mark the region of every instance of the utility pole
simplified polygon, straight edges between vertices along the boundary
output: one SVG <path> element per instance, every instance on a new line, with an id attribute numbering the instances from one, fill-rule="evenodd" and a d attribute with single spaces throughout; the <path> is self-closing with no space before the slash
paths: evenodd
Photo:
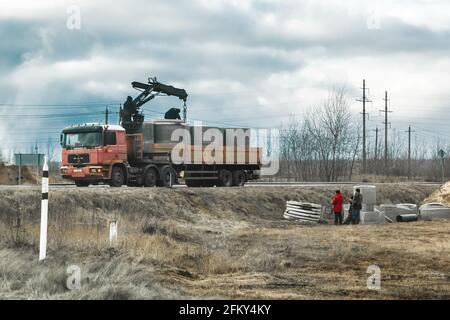
<path id="1" fill-rule="evenodd" d="M 37 140 L 36 142 L 35 149 L 35 153 L 37 158 L 36 173 L 36 184 L 39 185 L 39 158 L 38 149 Z"/>
<path id="2" fill-rule="evenodd" d="M 411 178 L 411 133 L 414 131 L 411 131 L 411 126 L 409 125 L 408 129 L 407 133 L 408 131 L 408 180 L 412 179 Z"/>
<path id="3" fill-rule="evenodd" d="M 375 154 L 374 158 L 375 162 L 377 161 L 378 157 L 378 132 L 379 130 L 377 126 L 375 132 L 376 132 L 375 141 Z"/>
<path id="4" fill-rule="evenodd" d="M 445 153 L 441 148 L 438 153 L 441 158 L 442 177 L 442 182 L 444 185 L 445 181 L 445 177 L 444 164 L 444 159 Z"/>
<path id="5" fill-rule="evenodd" d="M 408 131 L 408 179 L 412 178 L 411 177 L 411 126 L 409 126 Z"/>
<path id="6" fill-rule="evenodd" d="M 22 171 L 21 173 L 22 161 L 22 156 L 20 152 L 19 154 L 19 179 L 18 184 L 21 185 L 21 179 Z"/>
<path id="7" fill-rule="evenodd" d="M 363 103 L 363 113 L 362 111 L 363 119 L 363 174 L 367 174 L 367 164 L 366 145 L 366 102 L 371 102 L 366 97 L 366 89 L 368 89 L 365 85 L 365 79 L 363 79 L 363 86 L 362 91 L 363 89 L 363 95 L 362 99 L 358 99 L 356 100 Z"/>
<path id="8" fill-rule="evenodd" d="M 106 126 L 108 123 L 108 117 L 109 113 L 108 106 L 106 106 L 105 113 L 105 122 Z"/>
<path id="9" fill-rule="evenodd" d="M 374 159 L 374 163 L 375 173 L 378 174 L 378 141 L 378 132 L 379 130 L 377 126 L 376 128 L 375 133 L 375 146 Z"/>
<path id="10" fill-rule="evenodd" d="M 385 95 L 385 100 L 384 98 L 385 104 L 385 109 L 380 111 L 385 113 L 385 122 L 384 120 L 385 128 L 385 148 L 384 153 L 385 167 L 386 173 L 387 175 L 389 170 L 388 161 L 388 113 L 390 113 L 393 111 L 389 111 L 388 108 L 388 94 L 386 90 Z"/>

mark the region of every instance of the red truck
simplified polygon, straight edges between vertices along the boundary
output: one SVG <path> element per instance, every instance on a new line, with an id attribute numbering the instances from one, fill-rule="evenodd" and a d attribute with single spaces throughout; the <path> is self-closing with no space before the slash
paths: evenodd
<path id="1" fill-rule="evenodd" d="M 123 185 L 152 187 L 157 186 L 171 186 L 178 183 L 181 178 L 188 187 L 235 186 L 243 186 L 247 181 L 259 178 L 261 167 L 261 148 L 251 147 L 249 129 L 241 128 L 231 129 L 191 126 L 186 123 L 186 101 L 187 95 L 184 90 L 161 84 L 154 78 L 147 83 L 133 82 L 132 86 L 142 92 L 134 99 L 128 99 L 120 111 L 121 125 L 95 124 L 76 125 L 64 128 L 61 135 L 62 155 L 61 174 L 63 178 L 73 180 L 78 187 L 102 183 L 118 188 Z M 168 112 L 165 120 L 144 121 L 144 115 L 138 110 L 141 106 L 158 95 L 176 96 L 184 101 L 183 121 L 179 116 L 180 109 L 171 109 L 172 113 Z M 173 133 L 182 130 L 189 139 L 182 151 L 184 161 L 173 161 L 174 149 L 180 145 L 179 141 L 173 141 Z M 219 134 L 221 141 L 216 141 L 213 153 L 206 153 L 206 149 L 211 150 L 210 144 L 195 138 L 196 133 L 205 134 L 210 129 Z M 230 129 L 245 135 L 243 139 L 229 134 Z M 215 161 L 218 155 L 228 161 Z M 200 161 L 197 155 L 200 151 Z"/>

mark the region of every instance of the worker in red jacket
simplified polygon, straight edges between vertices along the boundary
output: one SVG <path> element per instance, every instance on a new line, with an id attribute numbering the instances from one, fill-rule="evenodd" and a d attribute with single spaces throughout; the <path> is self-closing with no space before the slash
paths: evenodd
<path id="1" fill-rule="evenodd" d="M 335 195 L 332 200 L 333 211 L 334 215 L 334 219 L 335 225 L 341 225 L 342 223 L 343 202 L 344 200 L 340 190 L 336 190 Z"/>

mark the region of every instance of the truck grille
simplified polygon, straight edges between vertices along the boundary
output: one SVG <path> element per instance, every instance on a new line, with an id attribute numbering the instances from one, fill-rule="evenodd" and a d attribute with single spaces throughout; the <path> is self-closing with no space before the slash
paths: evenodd
<path id="1" fill-rule="evenodd" d="M 68 162 L 72 164 L 85 164 L 89 163 L 89 154 L 69 154 L 68 157 Z"/>

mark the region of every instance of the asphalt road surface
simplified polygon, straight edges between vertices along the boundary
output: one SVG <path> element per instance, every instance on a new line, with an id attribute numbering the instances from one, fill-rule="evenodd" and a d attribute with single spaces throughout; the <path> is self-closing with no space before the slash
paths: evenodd
<path id="1" fill-rule="evenodd" d="M 391 183 L 370 183 L 348 182 L 250 182 L 245 185 L 245 187 L 272 187 L 276 186 L 289 187 L 318 187 L 334 185 L 340 186 L 341 185 L 368 185 L 393 184 Z M 28 185 L 0 185 L 0 188 L 37 188 L 41 186 L 37 185 Z M 50 184 L 50 188 L 76 188 L 76 185 L 71 183 L 62 183 L 58 184 Z M 435 185 L 437 186 L 441 185 L 440 183 L 428 182 L 411 182 L 411 184 Z M 109 185 L 98 185 L 94 186 L 92 185 L 87 188 L 109 188 Z M 185 188 L 187 185 L 181 184 L 172 186 L 175 188 Z M 410 182 L 403 182 L 403 184 L 407 184 Z M 128 188 L 127 186 L 123 186 L 123 188 Z"/>

